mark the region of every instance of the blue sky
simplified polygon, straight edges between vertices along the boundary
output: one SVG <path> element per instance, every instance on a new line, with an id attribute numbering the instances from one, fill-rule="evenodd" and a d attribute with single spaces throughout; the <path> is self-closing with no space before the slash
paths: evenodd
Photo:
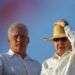
<path id="1" fill-rule="evenodd" d="M 33 58 L 37 60 L 41 63 L 46 59 L 47 59 L 47 58 L 52 56 L 54 52 L 54 48 L 52 44 L 52 42 L 47 42 L 42 39 L 43 37 L 47 36 L 51 36 L 52 34 L 52 26 L 54 21 L 58 19 L 64 18 L 64 19 L 68 20 L 71 26 L 74 26 L 75 22 L 74 23 L 75 19 L 75 1 L 73 0 L 10 0 L 12 1 L 8 0 L 0 0 L 0 33 L 1 35 L 0 42 L 1 40 L 0 45 L 0 52 L 4 52 L 8 50 L 7 35 L 7 30 L 9 25 L 14 22 L 18 22 L 16 21 L 22 22 L 27 25 L 27 26 L 29 30 L 30 42 L 28 48 L 28 54 Z"/>

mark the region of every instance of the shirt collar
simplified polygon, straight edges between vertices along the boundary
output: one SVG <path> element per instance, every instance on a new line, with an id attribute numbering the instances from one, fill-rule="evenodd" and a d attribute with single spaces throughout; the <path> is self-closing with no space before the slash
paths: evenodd
<path id="1" fill-rule="evenodd" d="M 12 56 L 16 54 L 10 49 L 8 49 L 10 50 L 6 53 Z"/>
<path id="2" fill-rule="evenodd" d="M 63 57 L 67 55 L 71 52 L 73 51 L 67 51 L 61 56 L 59 56 L 59 55 L 55 53 L 54 56 L 55 59 L 61 59 Z"/>
<path id="3" fill-rule="evenodd" d="M 9 51 L 6 53 L 9 54 L 11 56 L 17 55 L 15 56 L 21 56 L 17 54 L 15 54 L 10 48 Z M 24 60 L 28 60 L 31 59 L 28 55 L 24 58 Z"/>

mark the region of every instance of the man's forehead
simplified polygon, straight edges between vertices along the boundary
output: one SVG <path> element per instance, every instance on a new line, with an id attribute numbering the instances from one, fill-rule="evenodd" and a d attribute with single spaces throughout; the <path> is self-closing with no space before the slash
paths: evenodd
<path id="1" fill-rule="evenodd" d="M 9 34 L 10 35 L 28 35 L 28 32 L 23 29 L 19 28 L 14 28 L 14 30 L 13 28 Z"/>
<path id="2" fill-rule="evenodd" d="M 21 31 L 13 31 L 9 33 L 12 35 L 28 35 L 28 33 L 24 31 L 19 32 Z"/>

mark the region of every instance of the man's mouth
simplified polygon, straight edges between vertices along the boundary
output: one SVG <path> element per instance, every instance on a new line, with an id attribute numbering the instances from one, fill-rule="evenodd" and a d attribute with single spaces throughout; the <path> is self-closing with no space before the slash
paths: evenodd
<path id="1" fill-rule="evenodd" d="M 21 46 L 21 44 L 16 44 L 16 46 Z"/>

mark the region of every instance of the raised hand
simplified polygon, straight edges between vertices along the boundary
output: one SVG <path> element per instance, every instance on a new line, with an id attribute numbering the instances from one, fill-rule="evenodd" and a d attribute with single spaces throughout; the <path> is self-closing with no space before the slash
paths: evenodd
<path id="1" fill-rule="evenodd" d="M 65 21 L 58 21 L 54 23 L 56 24 L 54 25 L 60 25 L 58 26 L 64 27 L 68 25 L 69 24 Z"/>

